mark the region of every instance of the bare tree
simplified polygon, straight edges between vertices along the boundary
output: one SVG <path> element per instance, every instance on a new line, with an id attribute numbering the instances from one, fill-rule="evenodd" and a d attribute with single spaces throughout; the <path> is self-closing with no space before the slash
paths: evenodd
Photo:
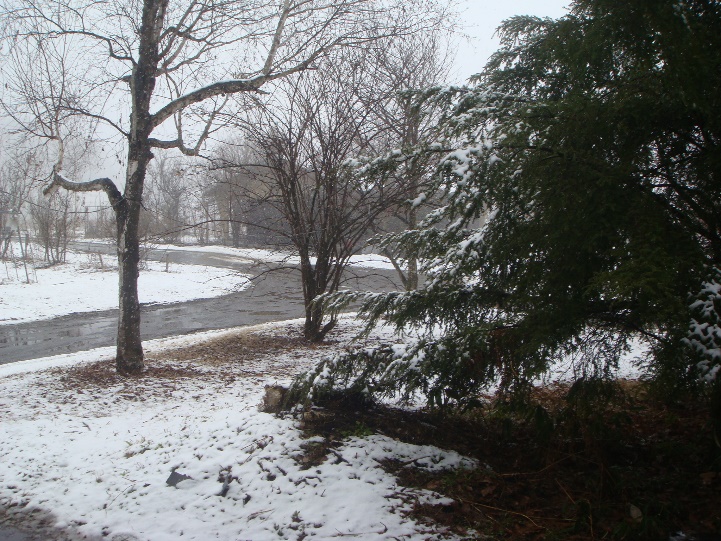
<path id="1" fill-rule="evenodd" d="M 84 215 L 85 227 L 85 238 L 108 239 L 113 239 L 115 236 L 115 226 L 112 208 L 104 205 L 91 205 L 86 208 Z"/>
<path id="2" fill-rule="evenodd" d="M 49 198 L 38 197 L 30 209 L 30 213 L 35 230 L 36 237 L 44 252 L 44 260 L 52 265 L 65 262 L 68 245 L 74 236 L 74 230 L 79 221 L 79 214 L 74 195 L 69 193 L 57 193 Z"/>
<path id="3" fill-rule="evenodd" d="M 17 228 L 18 221 L 22 221 L 22 213 L 29 199 L 32 188 L 32 181 L 34 170 L 37 164 L 32 154 L 27 154 L 23 157 L 19 156 L 10 156 L 0 167 L 0 259 L 5 258 L 14 233 L 18 233 Z"/>
<path id="4" fill-rule="evenodd" d="M 438 25 L 426 33 L 410 35 L 386 41 L 386 46 L 374 49 L 374 63 L 378 67 L 375 73 L 378 88 L 385 89 L 388 93 L 384 98 L 377 101 L 373 121 L 377 123 L 377 129 L 384 135 L 373 145 L 378 155 L 397 149 L 404 157 L 412 153 L 412 149 L 425 142 L 429 143 L 434 140 L 438 118 L 430 111 L 421 112 L 414 104 L 413 91 L 434 87 L 445 83 L 452 67 L 451 41 L 454 19 L 453 13 L 445 13 L 443 19 L 446 24 Z M 404 197 L 398 206 L 391 209 L 389 218 L 373 225 L 375 233 L 386 232 L 398 225 L 407 231 L 417 229 L 420 214 L 426 211 L 430 203 L 427 192 L 434 170 L 433 161 L 409 159 L 391 172 L 396 182 L 404 187 Z M 416 290 L 419 284 L 418 261 L 413 255 L 406 254 L 402 260 L 398 255 L 397 246 L 384 244 L 381 251 L 390 259 L 407 291 Z"/>
<path id="5" fill-rule="evenodd" d="M 276 189 L 273 182 L 269 181 L 268 168 L 265 164 L 265 152 L 258 151 L 242 139 L 225 142 L 215 149 L 212 162 L 209 168 L 209 178 L 211 183 L 206 190 L 206 194 L 211 194 L 216 204 L 217 213 L 214 217 L 214 221 L 224 236 L 230 235 L 234 246 L 286 247 L 290 244 L 290 228 L 278 203 Z"/>
<path id="6" fill-rule="evenodd" d="M 372 224 L 400 193 L 397 185 L 381 181 L 370 183 L 366 179 L 354 176 L 348 160 L 371 149 L 371 143 L 378 133 L 369 118 L 373 113 L 372 96 L 378 94 L 371 74 L 375 67 L 367 61 L 367 55 L 353 54 L 347 51 L 328 60 L 328 65 L 317 73 L 307 73 L 288 84 L 273 97 L 285 104 L 281 108 L 270 102 L 249 122 L 244 123 L 249 144 L 261 158 L 266 173 L 258 178 L 263 179 L 268 201 L 275 205 L 289 227 L 287 234 L 298 252 L 306 313 L 304 335 L 310 341 L 320 341 L 336 324 L 336 318 L 324 319 L 324 308 L 313 300 L 320 294 L 337 291 L 350 258 L 364 246 L 365 237 Z"/>
<path id="7" fill-rule="evenodd" d="M 243 238 L 247 232 L 247 216 L 249 204 L 253 204 L 255 199 L 252 195 L 253 174 L 241 168 L 229 167 L 211 167 L 208 172 L 208 179 L 210 183 L 205 190 L 206 195 L 212 197 L 217 212 L 214 217 L 216 221 L 222 241 L 235 247 L 241 246 Z M 228 164 L 249 163 L 254 160 L 249 154 L 247 146 L 235 143 L 227 143 L 222 145 L 214 151 L 213 161 Z"/>
<path id="8" fill-rule="evenodd" d="M 164 153 L 159 153 L 155 160 L 149 165 L 145 201 L 145 206 L 148 225 L 146 234 L 155 239 L 170 243 L 177 242 L 185 228 L 186 218 L 187 197 L 192 188 L 188 182 L 186 173 L 187 165 L 181 160 L 174 160 Z"/>
<path id="9" fill-rule="evenodd" d="M 27 51 L 41 55 L 51 47 L 82 52 L 83 60 L 80 73 L 68 61 L 50 70 L 60 72 L 47 88 L 53 97 L 41 96 L 42 108 L 30 117 L 47 128 L 36 133 L 58 144 L 58 157 L 47 193 L 62 188 L 72 191 L 103 191 L 115 211 L 119 268 L 119 315 L 116 366 L 119 373 L 138 373 L 144 369 L 137 284 L 139 257 L 139 227 L 145 177 L 154 149 L 176 149 L 187 155 L 197 155 L 211 134 L 218 111 L 227 105 L 229 94 L 257 94 L 269 83 L 309 69 L 332 48 L 342 45 L 357 45 L 395 31 L 378 17 L 405 25 L 415 9 L 405 9 L 409 2 L 399 2 L 399 9 L 388 17 L 390 3 L 377 0 L 195 0 L 111 0 L 102 3 L 91 0 L 1 0 L 2 14 L 12 39 L 6 42 L 21 56 Z M 97 120 L 117 130 L 128 142 L 124 190 L 107 177 L 81 182 L 72 181 L 63 172 L 61 119 L 69 114 Z M 117 108 L 125 107 L 128 120 L 117 119 Z M 81 91 L 70 92 L 71 86 Z"/>

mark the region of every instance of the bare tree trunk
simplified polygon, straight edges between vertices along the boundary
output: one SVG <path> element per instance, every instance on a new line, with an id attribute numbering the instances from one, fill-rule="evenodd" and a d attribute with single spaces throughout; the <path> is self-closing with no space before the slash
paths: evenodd
<path id="1" fill-rule="evenodd" d="M 132 110 L 125 192 L 122 200 L 116 207 L 118 264 L 119 270 L 119 314 L 117 344 L 116 369 L 120 374 L 139 374 L 144 368 L 144 359 L 140 329 L 140 307 L 138 293 L 138 284 L 140 253 L 139 227 L 144 183 L 148 164 L 153 157 L 149 141 L 153 128 L 150 112 L 150 102 L 156 83 L 156 72 L 159 59 L 159 25 L 167 8 L 168 0 L 145 1 L 143 9 L 138 60 L 134 68 L 130 82 L 133 105 Z"/>
<path id="2" fill-rule="evenodd" d="M 419 284 L 418 261 L 417 257 L 414 254 L 407 259 L 407 272 L 406 279 L 404 283 L 406 291 L 414 291 L 418 289 Z M 418 226 L 418 215 L 416 207 L 411 207 L 408 214 L 408 230 L 415 230 Z M 412 194 L 413 198 L 418 196 L 418 192 L 416 179 L 414 178 L 412 182 Z"/>
<path id="3" fill-rule="evenodd" d="M 408 260 L 407 282 L 406 285 L 406 291 L 414 291 L 418 289 L 419 281 L 418 266 L 418 262 L 417 258 L 413 257 Z"/>
<path id="4" fill-rule="evenodd" d="M 138 374 L 144 369 L 144 359 L 140 329 L 140 309 L 137 283 L 138 283 L 140 257 L 138 227 L 139 220 L 131 217 L 131 213 L 139 214 L 140 205 L 136 202 L 133 206 L 124 203 L 117 213 L 117 245 L 119 284 L 119 313 L 117 337 L 116 368 L 120 374 Z"/>
<path id="5" fill-rule="evenodd" d="M 306 318 L 304 326 L 304 337 L 309 341 L 313 343 L 319 343 L 323 341 L 325 337 L 337 324 L 337 318 L 333 315 L 324 325 L 323 318 L 325 315 L 323 308 L 314 304 L 306 304 Z"/>
<path id="6" fill-rule="evenodd" d="M 321 343 L 327 334 L 334 328 L 338 319 L 333 315 L 324 325 L 323 320 L 326 314 L 322 306 L 313 302 L 316 296 L 334 289 L 328 278 L 328 271 L 321 265 L 311 265 L 309 254 L 306 252 L 301 255 L 301 270 L 305 308 L 304 339 L 314 343 Z"/>

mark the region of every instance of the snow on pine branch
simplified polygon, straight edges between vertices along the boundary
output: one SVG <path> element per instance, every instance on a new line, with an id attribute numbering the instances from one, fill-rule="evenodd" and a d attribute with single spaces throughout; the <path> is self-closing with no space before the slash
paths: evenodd
<path id="1" fill-rule="evenodd" d="M 685 341 L 694 351 L 701 355 L 702 359 L 696 366 L 702 379 L 708 382 L 714 381 L 721 370 L 721 273 L 720 269 L 714 269 L 712 278 L 702 284 L 701 291 L 697 294 L 696 299 L 691 305 L 691 309 L 694 316 L 691 322 L 689 334 Z"/>

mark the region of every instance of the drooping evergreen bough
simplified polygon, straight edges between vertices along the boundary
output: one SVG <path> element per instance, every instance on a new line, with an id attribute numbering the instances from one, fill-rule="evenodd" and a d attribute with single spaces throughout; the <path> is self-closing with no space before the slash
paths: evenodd
<path id="1" fill-rule="evenodd" d="M 442 107 L 442 136 L 437 143 L 363 164 L 357 174 L 377 175 L 406 167 L 408 162 L 443 153 L 432 195 L 442 197 L 445 205 L 428 215 L 417 229 L 381 239 L 421 258 L 426 285 L 414 292 L 340 294 L 322 299 L 334 310 L 359 300 L 370 327 L 383 320 L 418 337 L 407 344 L 365 349 L 326 360 L 294 382 L 295 399 L 316 399 L 340 389 L 371 397 L 426 398 L 431 405 L 467 402 L 482 389 L 499 384 L 503 391 L 521 391 L 559 360 L 573 359 L 579 377 L 607 377 L 634 339 L 648 346 L 645 366 L 649 374 L 678 386 L 705 377 L 718 393 L 721 335 L 718 316 L 721 255 L 721 55 L 721 2 L 696 0 L 576 0 L 567 16 L 556 20 L 520 16 L 506 21 L 501 28 L 502 47 L 466 88 L 431 88 L 416 96 L 421 110 Z"/>

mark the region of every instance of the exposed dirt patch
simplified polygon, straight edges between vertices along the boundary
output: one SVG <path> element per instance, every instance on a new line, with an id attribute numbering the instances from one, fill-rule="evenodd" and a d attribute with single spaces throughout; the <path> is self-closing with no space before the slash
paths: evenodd
<path id="1" fill-rule="evenodd" d="M 345 438 L 380 433 L 409 443 L 429 444 L 476 458 L 482 466 L 475 470 L 433 474 L 408 464 L 388 462 L 383 466 L 396 475 L 402 485 L 428 489 L 450 497 L 455 503 L 439 506 L 416 504 L 413 518 L 444 524 L 459 534 L 476 539 L 562 540 L 609 539 L 668 539 L 671 531 L 721 533 L 721 451 L 710 436 L 708 406 L 703 399 L 685 397 L 672 405 L 657 401 L 642 382 L 619 382 L 588 402 L 578 401 L 578 391 L 559 384 L 536 389 L 529 404 L 516 410 L 482 397 L 486 406 L 463 414 L 405 410 L 378 406 L 365 409 L 350 401 L 312 409 L 298 416 L 298 422 L 309 436 L 322 436 L 322 441 L 312 441 L 296 459 L 309 469 L 329 459 Z M 200 393 L 240 378 L 290 378 L 299 371 L 294 359 L 307 364 L 322 356 L 327 348 L 303 342 L 298 329 L 273 333 L 241 332 L 185 348 L 149 355 L 146 372 L 134 379 L 116 375 L 112 361 L 55 370 L 63 400 L 72 400 L 75 394 L 88 392 L 102 400 L 144 400 L 174 392 L 180 386 L 195 385 Z"/>
<path id="2" fill-rule="evenodd" d="M 708 413 L 705 401 L 689 399 L 674 405 L 659 402 L 646 392 L 648 387 L 638 382 L 621 382 L 619 395 L 596 411 L 579 412 L 570 399 L 567 385 L 538 388 L 533 405 L 521 414 L 512 414 L 490 406 L 470 413 L 440 416 L 437 412 L 409 411 L 379 407 L 366 411 L 335 409 L 313 410 L 300 420 L 308 434 L 324 436 L 325 443 L 311 445 L 303 460 L 314 465 L 346 436 L 377 432 L 414 444 L 430 444 L 477 458 L 483 466 L 475 470 L 436 474 L 390 461 L 384 465 L 405 486 L 425 488 L 453 498 L 454 504 L 441 506 L 416 505 L 415 517 L 440 523 L 463 535 L 479 535 L 480 539 L 580 540 L 591 539 L 668 539 L 671 532 L 706 533 L 709 540 L 721 541 L 721 451 L 714 443 L 707 423 Z"/>
<path id="3" fill-rule="evenodd" d="M 298 349 L 317 349 L 319 346 L 308 343 L 298 336 L 277 336 L 247 332 L 240 332 L 233 335 L 214 339 L 184 348 L 173 350 L 167 350 L 148 359 L 148 366 L 154 361 L 163 361 L 184 362 L 191 361 L 200 363 L 204 365 L 219 365 L 231 363 L 241 363 L 282 352 L 286 352 Z"/>
<path id="4" fill-rule="evenodd" d="M 140 380 L 162 379 L 169 380 L 198 377 L 203 372 L 189 365 L 184 366 L 156 363 L 150 364 L 143 373 L 137 376 L 122 376 L 116 373 L 114 361 L 104 361 L 63 369 L 57 369 L 53 371 L 58 375 L 58 380 L 67 386 L 78 387 L 108 388 L 119 385 L 134 385 Z"/>
<path id="5" fill-rule="evenodd" d="M 73 525 L 63 529 L 55 527 L 56 518 L 49 511 L 29 506 L 25 503 L 18 504 L 14 503 L 9 503 L 0 498 L 0 525 L 15 529 L 28 541 L 101 541 L 102 536 L 88 536 L 77 533 Z M 16 533 L 10 529 L 7 533 Z M 0 531 L 0 540 L 2 535 L 4 532 Z"/>
<path id="6" fill-rule="evenodd" d="M 300 332 L 291 332 L 281 336 L 268 333 L 242 331 L 237 333 L 210 340 L 182 348 L 165 350 L 145 357 L 146 368 L 141 375 L 123 376 L 116 373 L 114 361 L 110 360 L 66 368 L 53 369 L 49 371 L 55 376 L 59 388 L 67 392 L 80 393 L 89 392 L 94 394 L 103 389 L 113 389 L 116 395 L 130 399 L 145 399 L 151 396 L 165 394 L 190 381 L 199 385 L 215 382 L 227 384 L 240 377 L 261 377 L 290 378 L 299 371 L 293 363 L 293 359 L 306 359 L 310 356 L 321 356 L 329 346 L 308 343 L 300 337 Z"/>

